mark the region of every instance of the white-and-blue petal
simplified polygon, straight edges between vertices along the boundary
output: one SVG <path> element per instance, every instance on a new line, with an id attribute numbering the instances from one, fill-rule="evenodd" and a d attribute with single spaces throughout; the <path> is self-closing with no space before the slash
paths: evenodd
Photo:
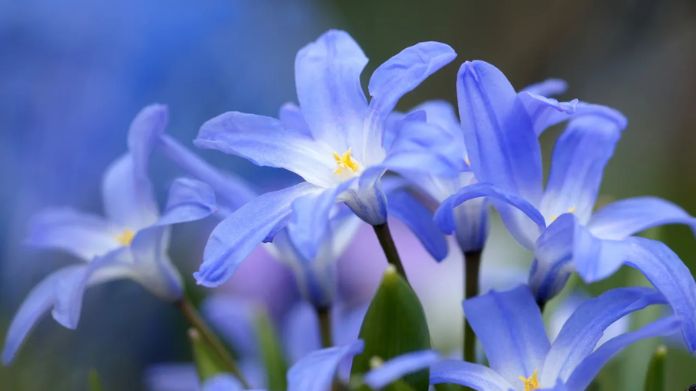
<path id="1" fill-rule="evenodd" d="M 482 61 L 464 62 L 460 69 L 457 78 L 457 90 L 459 110 L 462 129 L 472 168 L 480 182 L 490 182 L 505 191 L 515 193 L 534 205 L 540 200 L 542 188 L 542 172 L 540 147 L 530 119 L 521 103 L 517 100 L 517 93 L 501 71 L 492 65 Z"/>
<path id="2" fill-rule="evenodd" d="M 569 212 L 577 215 L 581 223 L 587 223 L 592 212 L 601 182 L 605 165 L 611 157 L 622 130 L 616 123 L 600 116 L 584 116 L 570 122 L 568 127 L 557 141 L 552 160 L 549 178 L 541 204 L 541 211 L 547 219 L 552 220 L 556 217 Z"/>
<path id="3" fill-rule="evenodd" d="M 546 335 L 541 314 L 532 294 L 527 286 L 520 286 L 514 289 L 503 292 L 494 291 L 465 301 L 464 306 L 465 316 L 481 342 L 491 367 L 510 383 L 514 383 L 518 381 L 519 376 L 530 377 L 533 372 L 541 367 L 550 346 L 549 341 Z"/>
<path id="4" fill-rule="evenodd" d="M 636 197 L 610 203 L 593 214 L 588 224 L 588 229 L 596 236 L 603 239 L 623 239 L 631 235 L 653 227 L 669 224 L 686 224 L 696 231 L 696 219 L 678 206 L 668 201 L 655 197 Z"/>
<path id="5" fill-rule="evenodd" d="M 203 262 L 198 270 L 194 275 L 199 284 L 211 287 L 218 286 L 228 279 L 235 271 L 239 265 L 251 252 L 254 248 L 271 234 L 287 223 L 291 210 L 292 203 L 298 198 L 305 195 L 317 192 L 317 188 L 307 183 L 302 183 L 279 191 L 267 193 L 254 199 L 237 210 L 219 224 L 212 232 L 204 250 Z"/>
<path id="6" fill-rule="evenodd" d="M 492 369 L 482 365 L 456 360 L 444 360 L 433 365 L 430 369 L 430 384 L 456 384 L 472 388 L 478 391 L 514 391 L 515 389 L 509 382 Z"/>
<path id="7" fill-rule="evenodd" d="M 309 44 L 298 52 L 295 62 L 295 78 L 298 98 L 303 116 L 314 138 L 330 145 L 341 154 L 351 146 L 360 160 L 365 156 L 361 154 L 364 120 L 367 110 L 367 101 L 360 82 L 360 75 L 368 60 L 357 43 L 344 31 L 330 30 L 319 37 L 316 41 Z"/>
<path id="8" fill-rule="evenodd" d="M 118 228 L 100 216 L 84 213 L 68 208 L 58 208 L 43 211 L 33 216 L 29 223 L 29 229 L 25 243 L 32 246 L 46 248 L 52 248 L 64 250 L 86 261 L 119 247 L 116 237 L 120 233 Z"/>

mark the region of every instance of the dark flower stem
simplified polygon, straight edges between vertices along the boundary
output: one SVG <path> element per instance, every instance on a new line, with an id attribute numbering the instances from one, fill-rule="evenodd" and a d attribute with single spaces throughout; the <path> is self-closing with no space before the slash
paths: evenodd
<path id="1" fill-rule="evenodd" d="M 318 317 L 320 329 L 321 341 L 322 347 L 329 347 L 333 346 L 330 307 L 326 306 L 320 306 L 316 307 L 315 306 Z"/>
<path id="2" fill-rule="evenodd" d="M 390 231 L 388 224 L 386 222 L 382 224 L 373 226 L 374 230 L 384 252 L 388 262 L 395 267 L 397 272 L 407 281 L 408 281 L 405 271 L 392 237 Z"/>
<path id="3" fill-rule="evenodd" d="M 189 323 L 199 333 L 201 337 L 211 348 L 216 354 L 228 371 L 234 375 L 242 384 L 245 388 L 249 388 L 249 384 L 239 369 L 234 358 L 222 342 L 210 328 L 195 307 L 187 297 L 184 297 L 175 303 Z"/>
<path id="4" fill-rule="evenodd" d="M 465 300 L 477 296 L 479 291 L 479 280 L 481 257 L 481 250 L 477 251 L 469 251 L 464 253 L 465 276 L 465 287 L 464 291 Z M 467 319 L 465 318 L 464 322 L 463 347 L 463 354 L 464 360 L 472 363 L 476 362 L 476 336 Z"/>

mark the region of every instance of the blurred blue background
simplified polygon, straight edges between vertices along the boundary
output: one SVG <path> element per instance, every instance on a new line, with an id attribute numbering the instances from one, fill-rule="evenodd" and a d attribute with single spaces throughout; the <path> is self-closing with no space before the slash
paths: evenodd
<path id="1" fill-rule="evenodd" d="M 403 109 L 436 96 L 454 101 L 454 77 L 460 61 L 481 58 L 498 65 L 518 87 L 552 76 L 568 80 L 570 87 L 567 96 L 612 105 L 625 113 L 631 122 L 607 171 L 602 193 L 605 200 L 648 193 L 668 198 L 696 214 L 696 167 L 692 160 L 696 137 L 696 3 L 688 0 L 664 2 L 647 0 L 593 1 L 478 2 L 457 0 L 436 2 L 410 1 L 209 0 L 205 2 L 124 0 L 116 2 L 100 0 L 0 0 L 0 315 L 1 335 L 24 296 L 47 272 L 72 261 L 69 257 L 53 252 L 31 250 L 21 245 L 28 218 L 36 211 L 49 206 L 68 205 L 95 212 L 101 211 L 100 184 L 103 169 L 125 149 L 125 136 L 130 121 L 140 108 L 151 102 L 168 103 L 171 113 L 169 132 L 189 146 L 202 122 L 224 111 L 235 110 L 274 115 L 282 103 L 295 100 L 293 68 L 295 51 L 330 27 L 349 30 L 371 60 L 366 73 L 404 47 L 422 40 L 440 40 L 453 46 L 460 57 L 400 103 Z M 92 289 L 87 296 L 79 329 L 73 333 L 48 320 L 40 324 L 11 368 L 0 368 L 0 390 L 84 390 L 88 371 L 97 368 L 109 390 L 141 390 L 143 370 L 153 363 L 188 359 L 189 354 L 179 314 L 134 284 L 117 282 Z M 256 168 L 238 159 L 204 152 L 211 161 L 241 173 L 261 190 L 293 179 L 286 174 Z M 274 290 L 259 293 L 258 284 L 294 289 L 284 268 L 268 263 L 271 273 L 246 272 L 246 283 L 236 289 L 244 294 L 274 296 Z M 187 241 L 171 251 L 188 279 L 205 238 L 200 229 L 183 227 L 174 234 Z M 669 243 L 693 269 L 696 264 L 696 242 L 686 228 L 670 228 L 650 233 Z M 695 380 L 683 369 L 696 364 L 680 352 L 670 354 L 670 378 L 675 390 Z M 165 189 L 175 171 L 161 160 L 154 164 L 160 189 Z M 643 372 L 646 361 L 634 360 L 636 367 L 616 367 L 615 378 Z M 631 273 L 622 273 L 592 290 L 636 280 Z M 275 302 L 277 315 L 295 292 Z M 557 133 L 550 132 L 543 140 L 548 151 Z M 636 353 L 650 351 L 648 344 Z"/>

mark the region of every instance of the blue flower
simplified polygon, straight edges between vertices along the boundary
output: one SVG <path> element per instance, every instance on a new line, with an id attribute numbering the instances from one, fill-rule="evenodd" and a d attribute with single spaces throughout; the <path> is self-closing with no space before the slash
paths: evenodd
<path id="1" fill-rule="evenodd" d="M 65 327 L 74 329 L 78 324 L 84 290 L 89 286 L 117 279 L 130 279 L 139 283 L 158 297 L 170 301 L 180 299 L 183 289 L 181 279 L 166 253 L 169 241 L 169 226 L 176 223 L 195 220 L 211 214 L 215 203 L 214 194 L 207 184 L 183 177 L 172 184 L 165 213 L 160 216 L 148 175 L 148 160 L 158 133 L 162 132 L 167 122 L 167 108 L 158 104 L 145 107 L 134 119 L 128 134 L 128 152 L 113 163 L 105 173 L 102 186 L 105 218 L 67 208 L 53 209 L 39 214 L 31 221 L 27 243 L 36 247 L 60 249 L 76 256 L 82 263 L 65 267 L 54 272 L 39 283 L 29 294 L 15 316 L 9 328 L 2 356 L 3 364 L 8 364 L 33 326 L 50 309 L 55 320 Z"/>
<path id="2" fill-rule="evenodd" d="M 477 183 L 476 177 L 470 167 L 471 163 L 468 154 L 460 122 L 454 109 L 449 102 L 436 100 L 426 102 L 415 107 L 405 116 L 415 118 L 423 116 L 425 121 L 439 127 L 450 135 L 451 143 L 446 146 L 448 155 L 459 156 L 466 163 L 459 175 L 438 176 L 431 173 L 411 173 L 406 179 L 417 186 L 417 191 L 423 191 L 437 204 L 444 202 L 447 198 L 462 188 Z M 488 204 L 485 198 L 476 198 L 459 206 L 453 210 L 454 232 L 457 242 L 463 252 L 479 251 L 483 249 L 488 233 Z M 523 91 L 547 97 L 565 92 L 566 86 L 565 82 L 555 79 L 551 79 L 526 87 Z M 404 116 L 394 113 L 391 122 L 397 124 Z"/>
<path id="3" fill-rule="evenodd" d="M 336 288 L 336 263 L 351 242 L 358 227 L 360 220 L 345 206 L 337 204 L 330 209 L 324 233 L 311 245 L 318 250 L 312 258 L 299 250 L 302 244 L 295 242 L 299 235 L 294 235 L 293 231 L 297 225 L 289 224 L 273 235 L 273 242 L 264 244 L 264 248 L 277 260 L 289 266 L 296 278 L 300 290 L 304 297 L 316 307 L 329 307 L 334 299 Z M 221 218 L 227 218 L 242 205 L 252 200 L 257 196 L 254 189 L 239 177 L 227 174 L 212 166 L 170 136 L 162 134 L 158 146 L 161 151 L 190 175 L 210 185 L 214 189 L 218 205 L 217 211 Z M 388 213 L 408 225 L 423 245 L 435 259 L 440 260 L 447 255 L 447 246 L 444 236 L 432 220 L 432 213 L 404 189 L 404 181 L 394 177 L 384 179 L 384 192 L 388 200 Z M 289 124 L 299 121 L 303 121 L 300 113 L 285 104 L 280 112 L 280 118 Z"/>
<path id="4" fill-rule="evenodd" d="M 599 344 L 604 332 L 612 323 L 633 312 L 654 304 L 664 304 L 664 297 L 652 289 L 640 287 L 614 289 L 581 304 L 567 321 L 554 341 L 550 342 L 545 331 L 541 313 L 528 286 L 521 286 L 506 292 L 493 292 L 468 300 L 464 304 L 464 312 L 481 342 L 490 366 L 455 360 L 444 360 L 431 366 L 431 384 L 453 383 L 484 391 L 515 391 L 552 390 L 578 391 L 585 390 L 603 366 L 616 354 L 634 342 L 647 338 L 670 335 L 679 330 L 680 322 L 677 317 L 671 316 L 656 321 L 635 331 L 627 332 Z"/>
<path id="5" fill-rule="evenodd" d="M 310 259 L 316 254 L 318 239 L 324 234 L 330 211 L 336 202 L 344 202 L 362 219 L 373 225 L 384 224 L 387 213 L 386 200 L 379 181 L 386 169 L 403 172 L 424 170 L 450 172 L 456 164 L 431 151 L 433 145 L 445 142 L 435 130 L 420 122 L 405 124 L 402 133 L 403 141 L 386 147 L 383 142 L 384 124 L 400 97 L 414 88 L 428 76 L 452 60 L 456 56 L 449 46 L 434 42 L 420 43 L 404 50 L 376 69 L 369 83 L 371 99 L 368 104 L 360 85 L 360 75 L 367 61 L 362 51 L 346 32 L 329 31 L 300 51 L 296 58 L 296 82 L 300 108 L 286 104 L 280 119 L 229 111 L 203 124 L 195 143 L 200 147 L 214 149 L 244 157 L 259 165 L 289 169 L 306 181 L 292 187 L 260 196 L 238 210 L 215 228 L 206 247 L 202 264 L 195 276 L 199 283 L 208 286 L 217 286 L 231 276 L 240 263 L 259 242 L 270 239 L 284 226 L 294 227 L 291 232 L 300 252 Z"/>
<path id="6" fill-rule="evenodd" d="M 461 123 L 472 169 L 478 182 L 463 188 L 442 203 L 435 217 L 441 228 L 448 233 L 455 229 L 454 211 L 457 206 L 468 200 L 483 197 L 497 209 L 511 234 L 523 245 L 534 252 L 535 258 L 530 275 L 530 284 L 540 304 L 545 302 L 562 288 L 572 271 L 577 271 L 585 281 L 592 282 L 606 277 L 625 264 L 639 269 L 668 300 L 676 314 L 684 320 L 684 336 L 691 351 L 696 351 L 696 285 L 688 270 L 674 253 L 659 242 L 629 237 L 637 232 L 660 224 L 681 223 L 696 227 L 696 221 L 682 209 L 666 201 L 652 197 L 635 198 L 611 203 L 593 215 L 593 210 L 605 166 L 627 122 L 620 113 L 605 107 L 576 101 L 561 102 L 536 94 L 559 88 L 557 83 L 535 86 L 530 90 L 517 93 L 499 70 L 486 62 L 476 61 L 463 64 L 459 72 L 457 85 Z M 556 144 L 546 189 L 542 188 L 542 166 L 538 135 L 549 126 L 569 119 L 569 123 Z"/>

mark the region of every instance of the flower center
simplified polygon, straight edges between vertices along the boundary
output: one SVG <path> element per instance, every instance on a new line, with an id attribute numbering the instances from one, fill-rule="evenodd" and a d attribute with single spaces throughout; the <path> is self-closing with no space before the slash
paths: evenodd
<path id="1" fill-rule="evenodd" d="M 534 391 L 536 390 L 540 387 L 538 377 L 538 371 L 534 370 L 531 376 L 527 377 L 529 378 L 523 376 L 519 376 L 519 380 L 523 383 L 524 387 L 524 391 Z"/>
<path id="2" fill-rule="evenodd" d="M 349 148 L 342 154 L 333 151 L 333 157 L 337 165 L 335 172 L 335 174 L 340 175 L 345 174 L 343 173 L 353 174 L 359 171 L 361 167 L 359 163 L 353 158 L 351 148 Z"/>
<path id="3" fill-rule="evenodd" d="M 115 236 L 118 243 L 122 246 L 129 246 L 132 242 L 136 233 L 132 230 L 127 228 L 122 231 L 122 232 Z"/>

